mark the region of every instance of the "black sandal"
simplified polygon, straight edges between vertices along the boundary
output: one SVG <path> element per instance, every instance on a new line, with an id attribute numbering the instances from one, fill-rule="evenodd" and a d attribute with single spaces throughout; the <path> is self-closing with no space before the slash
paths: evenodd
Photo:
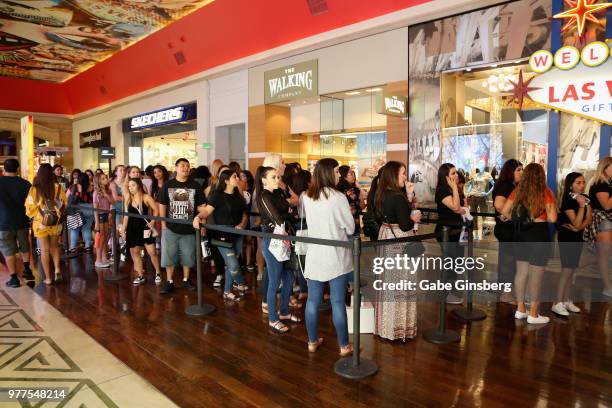
<path id="1" fill-rule="evenodd" d="M 289 321 L 297 323 L 301 322 L 302 320 L 301 318 L 293 314 L 288 314 L 290 315 L 283 316 L 279 315 L 279 319 L 282 321 Z"/>
<path id="2" fill-rule="evenodd" d="M 274 332 L 277 334 L 284 334 L 288 332 L 289 328 L 285 326 L 280 320 L 274 323 L 270 324 L 269 323 L 269 328 Z"/>

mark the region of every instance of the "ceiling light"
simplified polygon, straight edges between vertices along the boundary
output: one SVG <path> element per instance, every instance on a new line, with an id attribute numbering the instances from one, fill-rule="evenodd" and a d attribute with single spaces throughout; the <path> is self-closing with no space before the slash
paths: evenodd
<path id="1" fill-rule="evenodd" d="M 366 88 L 366 92 L 375 92 L 382 91 L 382 88 L 378 87 L 375 88 L 367 89 Z"/>
<path id="2" fill-rule="evenodd" d="M 466 71 L 470 72 L 472 69 L 470 68 L 466 68 Z"/>
<path id="3" fill-rule="evenodd" d="M 288 103 L 287 106 L 291 106 L 291 103 Z"/>
<path id="4" fill-rule="evenodd" d="M 346 92 L 345 94 L 349 96 L 357 95 L 361 93 L 360 91 L 352 91 L 350 92 Z"/>

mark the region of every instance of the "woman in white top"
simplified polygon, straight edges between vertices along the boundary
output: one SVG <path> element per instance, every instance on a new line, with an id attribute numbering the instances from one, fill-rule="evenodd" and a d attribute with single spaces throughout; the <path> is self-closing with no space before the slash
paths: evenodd
<path id="1" fill-rule="evenodd" d="M 321 301 L 325 283 L 329 282 L 331 295 L 332 311 L 332 318 L 337 334 L 341 356 L 349 355 L 353 349 L 349 343 L 345 300 L 349 275 L 353 271 L 352 252 L 349 248 L 308 244 L 304 276 L 308 281 L 308 298 L 306 308 L 306 323 L 309 341 L 308 346 L 309 352 L 315 352 L 324 339 L 318 337 L 318 306 Z M 304 209 L 310 237 L 346 241 L 353 235 L 355 224 L 346 196 L 335 188 L 339 180 L 338 162 L 330 157 L 317 161 L 311 185 L 303 199 Z"/>

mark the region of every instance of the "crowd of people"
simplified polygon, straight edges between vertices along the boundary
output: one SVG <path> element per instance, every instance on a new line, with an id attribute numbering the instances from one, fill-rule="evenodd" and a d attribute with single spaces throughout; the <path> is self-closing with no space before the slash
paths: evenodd
<path id="1" fill-rule="evenodd" d="M 312 174 L 297 163 L 285 164 L 280 154 L 269 154 L 254 175 L 235 162 L 225 165 L 221 160 L 193 169 L 187 159 L 177 159 L 172 174 L 163 165 L 148 166 L 143 173 L 138 166 L 116 166 L 112 173 L 73 170 L 67 178 L 61 165 L 41 164 L 32 185 L 18 176 L 20 164 L 13 158 L 4 163 L 5 174 L 0 179 L 0 251 L 12 276 L 6 285 L 19 287 L 17 255 L 23 262 L 22 280 L 34 280 L 30 264 L 30 231 L 38 247 L 45 284 L 61 282 L 60 245 L 72 253 L 95 252 L 95 268 L 110 268 L 112 255 L 131 259 L 133 285 L 146 284 L 144 253 L 149 256 L 162 295 L 175 291 L 175 268 L 182 268 L 182 288 L 196 290 L 189 274 L 197 261 L 195 229 L 201 228 L 214 262 L 215 287 L 223 286 L 222 297 L 229 303 L 240 302 L 248 291 L 244 273 L 256 273 L 263 291 L 261 308 L 273 333 L 282 334 L 303 320 L 295 310 L 304 307 L 309 351 L 314 353 L 323 341 L 317 333 L 318 307 L 322 299 L 329 299 L 341 356 L 351 354 L 347 324 L 347 296 L 352 290 L 353 257 L 349 248 L 310 244 L 296 245 L 291 254 L 281 240 L 249 237 L 205 229 L 209 224 L 343 241 L 362 234 L 374 240 L 396 239 L 416 234 L 421 218 L 418 201 L 404 163 L 390 160 L 380 169 L 367 194 L 358 186 L 354 170 L 328 157 L 317 162 Z M 450 226 L 449 242 L 458 243 L 469 209 L 483 211 L 483 197 L 491 192 L 496 215 L 495 235 L 500 243 L 497 278 L 502 282 L 514 282 L 514 294 L 502 294 L 502 301 L 516 304 L 515 317 L 539 325 L 550 319 L 540 314 L 539 302 L 544 268 L 551 255 L 549 243 L 553 240 L 549 224 L 557 224 L 562 270 L 552 311 L 562 317 L 581 310 L 571 301 L 572 278 L 580 261 L 583 242 L 598 243 L 598 263 L 605 296 L 612 297 L 612 284 L 607 270 L 612 234 L 612 157 L 601 159 L 594 179 L 587 181 L 580 172 L 567 174 L 559 208 L 553 193 L 547 186 L 543 167 L 535 163 L 524 166 L 514 158 L 506 162 L 493 183 L 477 173 L 466 187 L 465 175 L 449 162 L 440 165 L 434 197 L 438 216 L 435 232 Z M 412 339 L 417 333 L 417 293 L 406 293 L 390 302 L 381 292 L 375 304 L 375 334 L 385 339 Z M 416 257 L 424 252 L 423 244 L 402 242 L 379 246 L 377 256 L 388 257 L 406 253 Z M 113 228 L 117 229 L 123 254 L 109 254 L 109 241 Z M 383 280 L 416 279 L 416 275 L 393 269 L 386 271 Z M 445 256 L 463 257 L 462 245 L 440 245 Z M 462 303 L 461 293 L 449 292 L 446 299 L 448 303 Z M 453 282 L 457 274 L 449 270 L 444 279 Z M 62 238 L 63 224 L 68 228 L 67 240 Z M 112 208 L 120 212 L 113 220 L 109 214 Z M 525 299 L 528 290 L 531 307 L 527 310 Z M 168 218 L 160 222 L 146 216 Z"/>

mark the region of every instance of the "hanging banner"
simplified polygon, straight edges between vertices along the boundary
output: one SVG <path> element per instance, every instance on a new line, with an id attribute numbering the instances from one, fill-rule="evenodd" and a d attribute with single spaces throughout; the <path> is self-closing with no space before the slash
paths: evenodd
<path id="1" fill-rule="evenodd" d="M 609 58 L 609 48 L 605 43 L 596 42 L 586 45 L 581 52 L 573 47 L 562 47 L 554 56 L 546 51 L 538 51 L 531 56 L 530 63 L 533 72 L 542 72 L 530 81 L 528 97 L 536 103 L 553 109 L 598 121 L 609 125 L 612 124 L 612 62 Z"/>
<path id="2" fill-rule="evenodd" d="M 21 149 L 20 160 L 21 174 L 22 178 L 26 179 L 32 182 L 34 177 L 34 152 L 33 119 L 31 115 L 21 117 Z"/>

